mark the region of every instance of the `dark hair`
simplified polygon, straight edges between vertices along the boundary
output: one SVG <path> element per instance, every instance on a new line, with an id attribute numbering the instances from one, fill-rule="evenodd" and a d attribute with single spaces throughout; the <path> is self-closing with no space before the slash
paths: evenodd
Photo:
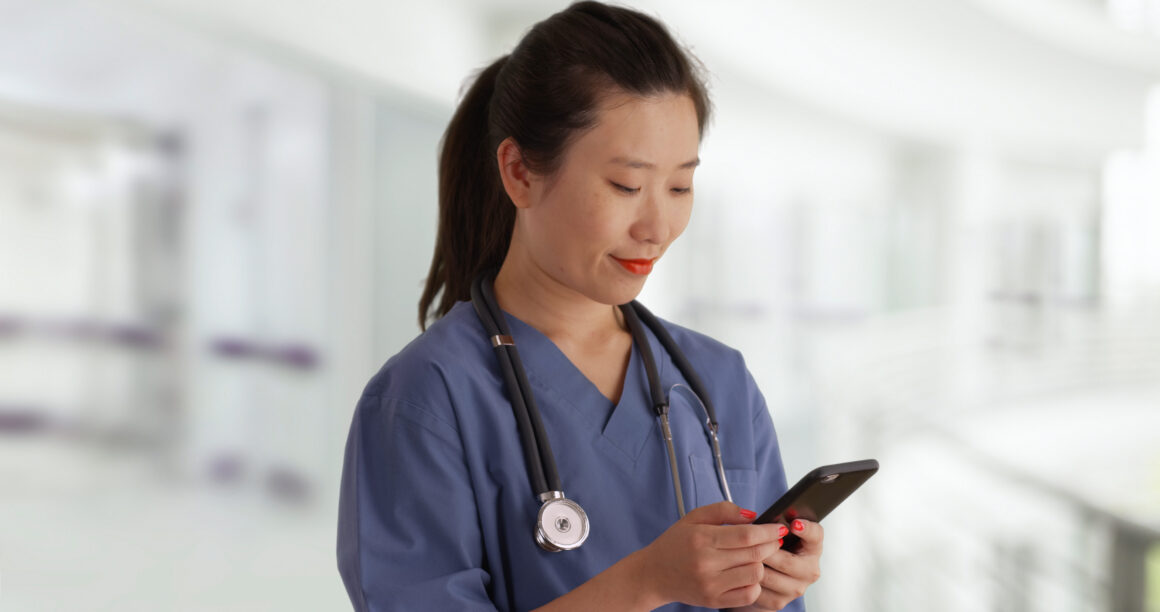
<path id="1" fill-rule="evenodd" d="M 434 255 L 419 306 L 419 326 L 425 329 L 428 318 L 444 316 L 457 301 L 469 299 L 471 281 L 483 270 L 500 267 L 507 252 L 515 219 L 515 208 L 502 185 L 495 156 L 499 144 L 510 136 L 519 146 L 528 169 L 540 175 L 551 175 L 559 168 L 565 149 L 580 133 L 595 126 L 602 97 L 617 90 L 642 97 L 674 92 L 691 96 L 697 116 L 699 133 L 703 134 L 711 109 L 702 66 L 673 39 L 663 24 L 653 18 L 630 9 L 583 0 L 533 26 L 514 50 L 480 71 L 459 104 L 441 140 L 439 171 L 439 224 Z M 442 298 L 432 314 L 432 306 L 440 292 Z"/>

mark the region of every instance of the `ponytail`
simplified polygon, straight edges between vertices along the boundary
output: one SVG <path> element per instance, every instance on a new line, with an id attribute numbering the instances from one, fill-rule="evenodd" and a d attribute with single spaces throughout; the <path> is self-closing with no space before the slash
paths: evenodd
<path id="1" fill-rule="evenodd" d="M 439 221 L 435 248 L 424 291 L 419 302 L 419 324 L 425 330 L 427 321 L 444 316 L 457 301 L 469 299 L 472 279 L 484 269 L 500 267 L 507 252 L 515 219 L 515 209 L 500 180 L 495 153 L 498 145 L 489 132 L 489 108 L 498 74 L 509 58 L 506 54 L 480 72 L 460 103 L 442 138 L 439 165 Z M 432 308 L 438 296 L 438 305 Z"/>

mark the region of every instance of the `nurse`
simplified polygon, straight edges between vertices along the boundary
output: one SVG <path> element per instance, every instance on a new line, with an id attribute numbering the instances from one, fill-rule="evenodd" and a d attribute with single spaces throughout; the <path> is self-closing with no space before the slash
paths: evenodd
<path id="1" fill-rule="evenodd" d="M 346 449 L 339 508 L 338 558 L 340 573 L 356 610 L 623 610 L 729 608 L 804 610 L 800 597 L 818 577 L 823 534 L 818 524 L 797 520 L 792 527 L 805 545 L 795 554 L 778 548 L 786 527 L 750 523 L 787 488 L 777 438 L 764 400 L 739 353 L 707 336 L 661 321 L 701 379 L 717 414 L 724 477 L 734 502 L 725 500 L 698 396 L 652 330 L 640 332 L 636 343 L 619 305 L 632 301 L 690 218 L 699 145 L 711 108 L 701 72 L 658 21 L 632 10 L 582 1 L 534 26 L 512 52 L 481 71 L 461 101 L 441 142 L 438 238 L 420 309 L 420 326 L 435 321 L 372 377 L 356 407 Z M 567 496 L 585 509 L 591 531 L 575 550 L 549 552 L 537 544 L 535 530 L 541 505 L 531 479 L 513 406 L 492 342 L 471 301 L 472 282 L 481 277 L 490 284 L 521 361 Z M 651 398 L 644 352 L 655 357 L 655 371 L 670 407 L 674 456 L 669 454 Z M 674 471 L 681 484 L 683 518 L 676 499 Z"/>

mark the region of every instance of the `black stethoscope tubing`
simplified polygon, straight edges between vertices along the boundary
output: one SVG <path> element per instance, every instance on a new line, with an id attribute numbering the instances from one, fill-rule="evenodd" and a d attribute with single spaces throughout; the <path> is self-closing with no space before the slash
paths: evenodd
<path id="1" fill-rule="evenodd" d="M 517 348 L 511 340 L 511 333 L 494 297 L 490 275 L 482 275 L 473 282 L 471 290 L 473 306 L 495 348 L 516 418 L 526 464 L 537 496 L 550 491 L 561 491 L 562 487 L 552 451 L 532 394 L 522 391 L 530 388 Z"/>
<path id="2" fill-rule="evenodd" d="M 509 329 L 494 296 L 492 285 L 493 272 L 478 276 L 470 287 L 473 306 L 496 350 L 514 411 L 522 444 L 524 457 L 537 496 L 553 491 L 563 490 L 552 451 L 537 408 L 524 369 Z M 715 409 L 702 381 L 682 351 L 660 321 L 643 305 L 634 300 L 620 307 L 645 365 L 654 412 L 659 416 L 668 418 L 669 404 L 663 393 L 655 360 L 642 326 L 642 321 L 656 336 L 703 405 L 708 416 L 707 423 L 714 436 L 718 428 Z"/>

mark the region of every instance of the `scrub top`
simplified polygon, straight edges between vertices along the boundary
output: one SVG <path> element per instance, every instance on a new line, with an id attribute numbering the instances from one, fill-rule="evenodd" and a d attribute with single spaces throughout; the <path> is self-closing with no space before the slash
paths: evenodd
<path id="1" fill-rule="evenodd" d="M 590 536 L 579 549 L 552 553 L 540 549 L 533 534 L 540 506 L 526 468 L 516 423 L 496 355 L 470 302 L 461 302 L 392 358 L 371 379 L 357 405 L 346 446 L 339 505 L 338 566 L 355 610 L 527 610 L 549 603 L 652 541 L 679 519 L 666 447 L 650 403 L 644 364 L 634 344 L 620 401 L 614 406 L 545 335 L 505 312 L 556 460 L 565 495 L 581 505 L 590 519 Z M 787 489 L 775 428 L 763 399 L 739 352 L 703 335 L 663 321 L 707 387 L 718 413 L 720 444 L 733 501 L 761 513 Z M 678 368 L 650 330 L 646 330 L 662 383 L 670 399 L 670 417 L 685 505 L 689 509 L 723 500 L 702 411 L 696 402 Z M 784 609 L 803 612 L 801 598 Z M 700 609 L 671 603 L 662 610 Z"/>

